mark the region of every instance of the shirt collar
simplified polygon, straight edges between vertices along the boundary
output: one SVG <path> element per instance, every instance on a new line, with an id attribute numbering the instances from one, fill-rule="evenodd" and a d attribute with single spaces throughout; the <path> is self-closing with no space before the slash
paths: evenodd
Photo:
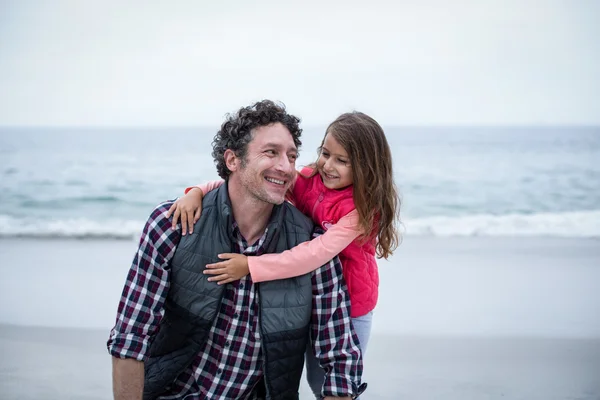
<path id="1" fill-rule="evenodd" d="M 263 250 L 262 248 L 268 233 L 268 228 L 266 228 L 262 236 L 252 245 L 248 245 L 246 240 L 241 233 L 238 224 L 234 220 L 232 228 L 233 235 L 237 242 L 237 244 L 240 249 L 242 253 L 247 254 L 245 253 L 255 254 L 259 252 L 259 250 Z"/>

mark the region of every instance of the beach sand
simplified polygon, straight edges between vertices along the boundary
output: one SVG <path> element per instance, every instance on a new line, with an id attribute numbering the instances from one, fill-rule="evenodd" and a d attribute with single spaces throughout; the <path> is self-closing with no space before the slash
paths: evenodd
<path id="1" fill-rule="evenodd" d="M 480 338 L 459 337 L 391 336 L 375 334 L 372 338 L 365 379 L 369 384 L 368 399 L 450 399 L 518 399 L 527 400 L 600 399 L 600 339 Z M 110 360 L 104 346 L 106 331 L 57 328 L 35 328 L 0 324 L 0 398 L 29 400 L 38 399 L 111 399 Z M 310 392 L 303 379 L 301 399 L 310 399 Z"/>
<path id="2" fill-rule="evenodd" d="M 507 238 L 419 238 L 407 238 L 391 261 L 380 263 L 381 283 L 380 302 L 375 312 L 373 333 L 366 358 L 364 380 L 370 384 L 365 399 L 508 399 L 539 400 L 568 399 L 600 399 L 600 241 L 589 239 Z M 106 353 L 105 343 L 114 319 L 118 298 L 137 243 L 122 241 L 2 239 L 0 243 L 1 264 L 0 301 L 0 399 L 111 399 L 110 357 Z M 304 380 L 300 391 L 302 400 L 311 398 Z"/>

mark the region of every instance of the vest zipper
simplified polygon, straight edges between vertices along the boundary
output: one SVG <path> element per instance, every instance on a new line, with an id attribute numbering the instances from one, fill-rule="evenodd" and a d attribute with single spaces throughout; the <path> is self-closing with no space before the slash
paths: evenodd
<path id="1" fill-rule="evenodd" d="M 260 335 L 261 344 L 261 348 L 263 352 L 263 378 L 264 382 L 266 399 L 270 399 L 271 397 L 270 392 L 270 388 L 267 379 L 267 373 L 266 369 L 267 363 L 267 353 L 266 349 L 264 345 L 264 333 L 262 327 L 262 294 L 260 290 L 260 283 L 254 283 L 257 287 L 256 289 L 258 293 L 259 297 L 258 304 L 259 302 L 258 313 L 258 324 Z"/>

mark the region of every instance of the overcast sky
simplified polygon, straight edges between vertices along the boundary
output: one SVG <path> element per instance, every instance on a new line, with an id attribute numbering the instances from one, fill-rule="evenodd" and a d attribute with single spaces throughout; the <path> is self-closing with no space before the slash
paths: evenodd
<path id="1" fill-rule="evenodd" d="M 371 114 L 383 124 L 422 125 L 459 124 L 600 124 L 600 0 L 532 1 L 520 0 L 358 1 L 128 1 L 56 0 L 52 1 L 0 0 L 0 125 L 219 125 L 224 114 L 256 100 L 267 98 L 282 101 L 309 126 L 327 123 L 343 112 L 354 108 Z"/>

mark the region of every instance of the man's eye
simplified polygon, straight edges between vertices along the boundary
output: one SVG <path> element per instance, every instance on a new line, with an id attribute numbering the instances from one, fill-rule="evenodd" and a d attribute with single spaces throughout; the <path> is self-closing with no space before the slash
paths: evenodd
<path id="1" fill-rule="evenodd" d="M 277 153 L 273 150 L 268 150 L 265 152 L 269 155 L 274 155 Z"/>

